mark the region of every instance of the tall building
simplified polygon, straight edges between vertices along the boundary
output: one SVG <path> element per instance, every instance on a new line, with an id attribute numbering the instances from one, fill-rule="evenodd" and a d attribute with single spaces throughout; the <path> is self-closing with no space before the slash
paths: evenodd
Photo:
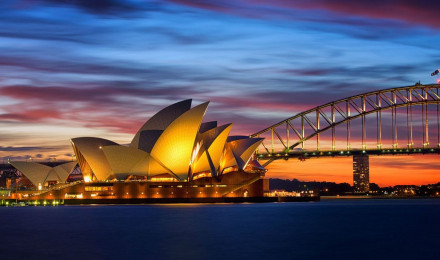
<path id="1" fill-rule="evenodd" d="M 353 181 L 354 191 L 357 192 L 361 193 L 368 192 L 369 190 L 369 156 L 367 155 L 354 155 L 353 158 Z"/>

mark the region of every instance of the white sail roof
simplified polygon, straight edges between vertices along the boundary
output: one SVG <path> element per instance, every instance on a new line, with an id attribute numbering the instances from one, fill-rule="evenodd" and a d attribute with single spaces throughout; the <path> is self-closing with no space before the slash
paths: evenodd
<path id="1" fill-rule="evenodd" d="M 92 179 L 92 172 L 97 180 L 106 180 L 112 174 L 111 169 L 107 160 L 102 150 L 102 147 L 112 145 L 118 145 L 115 142 L 108 140 L 100 138 L 90 137 L 81 137 L 77 138 L 73 138 L 71 141 L 80 167 L 83 174 L 84 178 L 88 178 Z"/>
<path id="2" fill-rule="evenodd" d="M 10 162 L 10 164 L 18 170 L 26 177 L 31 181 L 33 185 L 37 187 L 40 185 L 44 185 L 44 183 L 48 175 L 52 169 L 52 167 L 37 163 L 31 162 L 24 162 L 16 161 L 14 162 Z"/>
<path id="3" fill-rule="evenodd" d="M 192 99 L 187 99 L 189 100 L 184 100 L 171 105 L 166 107 L 157 113 L 148 120 L 138 131 L 130 144 L 130 147 L 145 150 L 140 142 L 141 134 L 143 131 L 150 130 L 164 130 L 176 119 L 191 108 Z"/>
<path id="4" fill-rule="evenodd" d="M 151 155 L 160 163 L 167 166 L 172 172 L 174 174 L 182 180 L 187 179 L 193 153 L 197 153 L 193 151 L 197 134 L 202 120 L 209 103 L 208 101 L 195 107 L 184 113 L 170 124 L 164 131 L 155 144 L 152 150 Z"/>
<path id="5" fill-rule="evenodd" d="M 99 138 L 85 137 L 71 139 L 81 171 L 85 177 L 95 176 L 97 180 L 104 180 L 115 177 L 120 180 L 126 179 L 129 175 L 150 176 L 165 174 L 170 174 L 181 180 L 191 180 L 190 174 L 210 171 L 215 176 L 225 168 L 237 165 L 240 169 L 244 168 L 262 139 L 239 136 L 228 137 L 232 124 L 224 125 L 217 127 L 217 122 L 213 121 L 202 123 L 209 101 L 191 108 L 191 100 L 184 100 L 163 109 L 147 121 L 139 130 L 128 147 L 119 145 L 111 141 Z"/>
<path id="6" fill-rule="evenodd" d="M 232 127 L 232 124 L 228 124 L 208 130 L 203 133 L 200 138 L 203 143 L 203 150 L 199 159 L 194 163 L 193 170 L 194 173 L 206 171 L 210 171 L 215 176 L 220 165 L 220 162 L 226 142 L 228 136 Z"/>
<path id="7" fill-rule="evenodd" d="M 69 175 L 77 163 L 75 162 L 71 162 L 59 165 L 53 168 L 49 166 L 38 163 L 32 162 L 22 162 L 16 161 L 14 162 L 10 162 L 11 165 L 21 172 L 24 176 L 30 180 L 33 185 L 37 187 L 40 185 L 44 186 L 45 183 L 50 181 L 61 182 L 66 182 Z"/>
<path id="8" fill-rule="evenodd" d="M 151 176 L 166 173 L 170 173 L 170 171 L 165 168 L 155 161 L 148 153 L 141 150 L 129 147 L 118 145 L 114 145 L 110 146 L 106 146 L 102 148 L 103 151 L 111 168 L 113 175 L 118 179 L 126 179 L 129 175 L 146 176 Z"/>

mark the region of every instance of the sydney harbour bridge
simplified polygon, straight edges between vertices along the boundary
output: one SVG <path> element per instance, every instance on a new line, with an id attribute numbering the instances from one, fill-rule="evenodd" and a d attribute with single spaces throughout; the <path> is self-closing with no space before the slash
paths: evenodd
<path id="1" fill-rule="evenodd" d="M 436 154 L 440 153 L 440 112 L 439 108 L 440 96 L 438 84 L 424 85 L 417 83 L 412 86 L 386 89 L 364 93 L 334 101 L 313 108 L 295 115 L 251 135 L 253 137 L 264 137 L 265 141 L 261 144 L 256 153 L 257 157 L 265 167 L 275 160 L 283 159 L 296 158 L 303 160 L 310 158 L 325 157 L 352 156 L 356 165 L 356 157 L 367 157 L 371 155 Z"/>

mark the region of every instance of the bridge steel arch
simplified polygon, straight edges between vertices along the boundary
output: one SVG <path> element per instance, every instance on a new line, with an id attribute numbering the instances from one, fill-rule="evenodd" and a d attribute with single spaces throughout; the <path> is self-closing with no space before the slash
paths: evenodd
<path id="1" fill-rule="evenodd" d="M 440 100 L 440 84 L 425 85 L 417 84 L 412 86 L 393 88 L 369 92 L 345 98 L 322 105 L 297 114 L 251 135 L 251 137 L 260 137 L 265 134 L 270 134 L 270 146 L 263 143 L 257 151 L 257 157 L 270 160 L 265 165 L 276 159 L 292 157 L 302 157 L 306 155 L 325 155 L 320 148 L 320 135 L 324 132 L 331 131 L 332 152 L 336 152 L 336 127 L 345 124 L 346 128 L 346 155 L 356 151 L 382 153 L 389 151 L 384 148 L 382 142 L 382 111 L 391 110 L 392 139 L 391 153 L 399 149 L 397 141 L 398 128 L 397 115 L 397 108 L 406 107 L 406 122 L 407 144 L 404 152 L 412 152 L 414 148 L 427 149 L 431 152 L 440 152 L 440 112 L 439 108 Z M 422 106 L 422 111 L 423 147 L 415 147 L 413 137 L 413 106 Z M 366 126 L 366 116 L 376 113 L 376 148 L 367 150 Z M 435 105 L 437 143 L 435 147 L 429 147 L 429 122 L 428 107 L 431 103 Z M 351 121 L 361 118 L 362 146 L 358 147 L 351 147 Z M 304 142 L 316 136 L 316 149 L 304 151 Z M 281 149 L 275 149 L 275 142 L 280 144 Z M 336 153 L 327 153 L 332 156 L 342 153 Z M 283 131 L 284 139 L 281 133 Z"/>

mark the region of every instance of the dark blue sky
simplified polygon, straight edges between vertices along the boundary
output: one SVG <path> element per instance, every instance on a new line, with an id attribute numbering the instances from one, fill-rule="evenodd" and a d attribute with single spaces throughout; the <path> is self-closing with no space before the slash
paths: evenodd
<path id="1" fill-rule="evenodd" d="M 232 132 L 236 134 L 250 134 L 311 107 L 351 95 L 383 88 L 411 85 L 420 80 L 424 83 L 434 83 L 430 73 L 440 67 L 440 15 L 440 3 L 436 1 L 359 1 L 337 0 L 328 1 L 236 0 L 208 1 L 117 1 L 58 0 L 24 1 L 1 0 L 0 8 L 0 157 L 59 157 L 71 153 L 69 138 L 77 136 L 99 136 L 126 144 L 144 121 L 161 108 L 182 99 L 193 98 L 195 103 L 211 100 L 206 118 L 234 124 Z"/>

